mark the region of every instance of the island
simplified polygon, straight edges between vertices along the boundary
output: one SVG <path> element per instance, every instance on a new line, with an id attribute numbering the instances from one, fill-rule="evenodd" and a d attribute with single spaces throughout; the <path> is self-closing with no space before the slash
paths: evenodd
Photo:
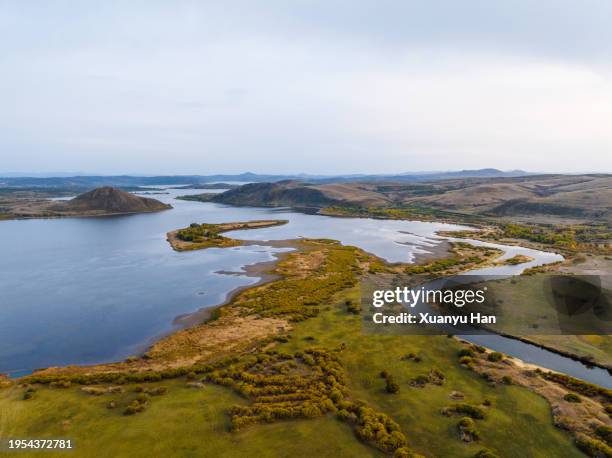
<path id="1" fill-rule="evenodd" d="M 203 249 L 212 247 L 221 248 L 243 245 L 244 241 L 222 236 L 221 233 L 236 230 L 257 229 L 287 224 L 288 220 L 254 220 L 246 222 L 234 222 L 215 224 L 205 224 L 192 223 L 189 227 L 168 232 L 167 239 L 174 250 L 179 251 L 183 251 Z"/>
<path id="2" fill-rule="evenodd" d="M 163 203 L 156 199 L 138 196 L 110 186 L 103 186 L 81 194 L 70 200 L 52 200 L 46 199 L 16 200 L 5 210 L 4 219 L 27 218 L 79 217 L 86 216 L 105 216 L 154 212 L 171 209 L 171 205 Z"/>

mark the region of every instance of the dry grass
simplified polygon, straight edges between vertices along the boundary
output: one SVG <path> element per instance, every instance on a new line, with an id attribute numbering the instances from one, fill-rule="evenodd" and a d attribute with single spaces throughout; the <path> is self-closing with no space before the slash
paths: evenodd
<path id="1" fill-rule="evenodd" d="M 568 402 L 563 398 L 570 390 L 556 383 L 545 379 L 538 375 L 539 367 L 525 363 L 519 360 L 506 358 L 498 362 L 492 362 L 487 359 L 488 352 L 481 354 L 476 353 L 469 366 L 473 370 L 487 379 L 492 384 L 504 384 L 504 377 L 508 377 L 512 384 L 524 387 L 546 399 L 550 403 L 554 424 L 558 427 L 568 431 L 574 435 L 581 433 L 592 435 L 594 428 L 601 425 L 612 426 L 612 421 L 605 410 L 606 400 L 602 397 L 590 397 L 579 395 L 581 402 Z M 467 342 L 465 347 L 470 347 Z"/>

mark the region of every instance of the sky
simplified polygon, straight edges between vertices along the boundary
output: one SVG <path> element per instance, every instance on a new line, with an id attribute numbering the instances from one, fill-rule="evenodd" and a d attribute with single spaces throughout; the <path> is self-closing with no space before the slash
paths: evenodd
<path id="1" fill-rule="evenodd" d="M 59 172 L 164 174 L 261 173 L 390 173 L 432 170 L 452 170 L 490 167 L 545 172 L 612 172 L 612 2 L 608 0 L 394 0 L 361 0 L 85 1 L 0 1 L 0 172 Z"/>

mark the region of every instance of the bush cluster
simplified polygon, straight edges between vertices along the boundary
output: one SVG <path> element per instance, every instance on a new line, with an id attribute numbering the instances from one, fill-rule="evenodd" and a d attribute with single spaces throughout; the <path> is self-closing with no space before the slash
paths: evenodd
<path id="1" fill-rule="evenodd" d="M 380 373 L 381 378 L 383 378 L 386 382 L 386 386 L 385 388 L 388 393 L 394 394 L 399 392 L 400 388 L 399 384 L 395 381 L 393 377 L 388 371 L 384 370 Z"/>
<path id="2" fill-rule="evenodd" d="M 345 304 L 347 308 L 347 312 L 357 315 L 361 313 L 361 308 L 360 304 L 349 299 L 345 301 Z"/>
<path id="3" fill-rule="evenodd" d="M 32 399 L 35 392 L 36 392 L 36 388 L 29 386 L 27 386 L 23 394 L 23 400 L 27 400 Z"/>
<path id="4" fill-rule="evenodd" d="M 219 234 L 219 230 L 218 225 L 212 224 L 201 224 L 193 223 L 188 227 L 177 231 L 177 237 L 181 240 L 196 243 L 201 243 L 205 241 L 213 241 L 217 240 L 219 241 L 225 238 Z"/>
<path id="5" fill-rule="evenodd" d="M 573 391 L 588 397 L 594 397 L 599 396 L 603 397 L 605 401 L 610 402 L 612 401 L 612 390 L 607 389 L 575 378 L 567 375 L 553 372 L 541 372 L 542 377 L 559 384 Z"/>
<path id="6" fill-rule="evenodd" d="M 457 427 L 461 439 L 465 442 L 472 442 L 478 440 L 480 436 L 480 434 L 476 427 L 475 423 L 473 419 L 469 417 L 464 417 L 459 420 Z"/>
<path id="7" fill-rule="evenodd" d="M 334 401 L 344 398 L 344 373 L 338 361 L 336 353 L 315 349 L 310 349 L 304 352 L 299 352 L 295 355 L 287 355 L 271 351 L 260 354 L 241 365 L 234 366 L 224 370 L 214 371 L 207 375 L 206 380 L 232 388 L 248 398 L 253 400 L 253 404 L 246 406 L 235 406 L 230 411 L 233 430 L 238 430 L 249 424 L 275 421 L 281 419 L 319 416 L 336 410 Z"/>
<path id="8" fill-rule="evenodd" d="M 51 384 L 52 382 L 65 381 L 80 385 L 87 385 L 113 383 L 118 384 L 152 382 L 157 382 L 166 379 L 171 379 L 185 376 L 191 372 L 198 374 L 204 374 L 226 366 L 236 362 L 239 359 L 235 357 L 227 357 L 212 363 L 206 364 L 197 364 L 192 366 L 166 369 L 158 371 L 148 371 L 127 373 L 125 372 L 105 372 L 85 374 L 33 374 L 25 377 L 21 380 L 26 383 Z"/>
<path id="9" fill-rule="evenodd" d="M 123 413 L 126 415 L 133 415 L 137 413 L 143 412 L 146 408 L 150 399 L 149 395 L 144 393 L 140 393 L 126 408 Z"/>
<path id="10" fill-rule="evenodd" d="M 576 446 L 583 452 L 587 455 L 591 457 L 612 457 L 612 447 L 601 441 L 590 437 L 584 434 L 579 433 L 575 439 Z"/>
<path id="11" fill-rule="evenodd" d="M 403 448 L 398 456 L 416 456 L 407 447 L 407 440 L 397 424 L 389 417 L 368 407 L 362 401 L 350 401 L 346 399 L 347 392 L 345 372 L 339 360 L 338 353 L 344 348 L 341 346 L 335 350 L 312 348 L 289 355 L 270 350 L 253 356 L 249 360 L 225 369 L 210 372 L 205 380 L 232 388 L 254 402 L 249 405 L 234 406 L 230 411 L 232 430 L 239 430 L 250 424 L 272 422 L 285 419 L 317 417 L 334 411 L 338 419 L 352 424 L 358 438 L 388 453 L 393 453 Z"/>
<path id="12" fill-rule="evenodd" d="M 595 430 L 595 434 L 601 439 L 609 445 L 612 445 L 612 427 L 605 425 L 599 425 Z"/>
<path id="13" fill-rule="evenodd" d="M 446 379 L 445 375 L 437 369 L 432 368 L 427 375 L 419 375 L 413 378 L 410 383 L 411 386 L 422 388 L 426 386 L 427 384 L 442 385 L 445 383 Z"/>
<path id="14" fill-rule="evenodd" d="M 410 352 L 400 359 L 405 360 L 409 360 L 414 362 L 419 363 L 422 361 L 422 358 L 414 353 L 412 352 Z"/>
<path id="15" fill-rule="evenodd" d="M 442 411 L 443 414 L 447 416 L 462 415 L 475 419 L 485 419 L 485 413 L 482 408 L 465 403 L 459 403 L 451 406 L 445 407 Z"/>
<path id="16" fill-rule="evenodd" d="M 326 256 L 323 262 L 306 276 L 293 273 L 285 266 L 292 261 L 292 257 L 280 263 L 276 271 L 288 275 L 283 279 L 269 284 L 262 287 L 244 291 L 235 301 L 235 305 L 243 307 L 248 315 L 255 313 L 263 317 L 273 317 L 282 316 L 293 322 L 301 321 L 318 315 L 320 305 L 330 301 L 336 293 L 343 289 L 350 288 L 356 284 L 357 278 L 355 274 L 358 270 L 355 254 L 355 248 L 335 244 L 326 249 Z"/>
<path id="17" fill-rule="evenodd" d="M 488 257 L 495 253 L 497 250 L 485 247 L 481 247 L 473 246 L 467 243 L 461 242 L 455 242 L 453 245 L 454 256 L 442 259 L 436 260 L 424 265 L 419 265 L 409 266 L 405 268 L 404 272 L 408 274 L 425 274 L 442 272 L 455 267 L 465 267 L 471 265 L 475 265 L 484 263 Z M 464 256 L 456 248 L 466 248 L 471 250 L 480 252 L 483 256 Z"/>
<path id="18" fill-rule="evenodd" d="M 563 399 L 568 402 L 575 403 L 580 403 L 581 401 L 580 397 L 577 395 L 573 393 L 568 393 L 564 395 Z"/>
<path id="19" fill-rule="evenodd" d="M 487 359 L 492 362 L 498 362 L 504 359 L 504 355 L 502 353 L 494 351 L 495 352 L 492 352 L 487 355 Z"/>
<path id="20" fill-rule="evenodd" d="M 168 388 L 164 386 L 150 387 L 146 387 L 138 386 L 134 388 L 134 392 L 139 393 L 143 393 L 152 396 L 158 396 L 166 394 L 168 392 Z"/>

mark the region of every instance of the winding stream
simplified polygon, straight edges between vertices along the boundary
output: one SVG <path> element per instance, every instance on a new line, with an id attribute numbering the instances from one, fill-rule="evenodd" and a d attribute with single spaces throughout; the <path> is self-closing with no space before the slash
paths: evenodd
<path id="1" fill-rule="evenodd" d="M 607 370 L 597 367 L 588 367 L 581 362 L 531 344 L 497 334 L 480 331 L 476 334 L 464 335 L 460 331 L 449 326 L 446 332 L 456 334 L 462 339 L 509 355 L 520 359 L 527 363 L 533 364 L 582 379 L 612 389 L 612 377 Z M 508 259 L 519 254 L 531 257 L 533 261 L 517 265 L 502 265 L 475 269 L 464 272 L 458 276 L 473 276 L 484 277 L 488 280 L 506 278 L 520 274 L 527 268 L 551 263 L 563 260 L 562 255 L 516 246 L 510 246 L 469 239 L 454 239 L 449 240 L 465 241 L 475 245 L 501 249 L 505 252 L 498 260 Z M 434 314 L 438 312 L 426 303 L 420 303 L 415 306 L 415 311 L 426 311 Z M 444 279 L 428 283 L 425 288 L 438 289 Z"/>

